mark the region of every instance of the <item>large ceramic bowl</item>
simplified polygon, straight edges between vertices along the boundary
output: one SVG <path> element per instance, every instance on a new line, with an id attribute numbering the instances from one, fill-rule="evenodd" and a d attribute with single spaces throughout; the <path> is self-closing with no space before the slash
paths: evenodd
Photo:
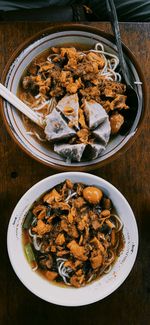
<path id="1" fill-rule="evenodd" d="M 64 159 L 47 147 L 35 140 L 31 135 L 27 135 L 21 116 L 9 103 L 3 101 L 2 110 L 3 117 L 7 128 L 10 134 L 16 142 L 24 151 L 35 159 L 42 163 L 55 168 L 63 170 L 88 170 L 97 168 L 117 157 L 127 149 L 139 133 L 143 119 L 145 110 L 145 89 L 144 80 L 138 64 L 129 49 L 125 46 L 123 46 L 124 55 L 130 74 L 132 82 L 142 82 L 142 84 L 137 84 L 136 88 L 139 98 L 139 103 L 136 117 L 130 130 L 124 135 L 118 135 L 108 143 L 107 147 L 103 154 L 97 159 L 88 161 L 67 163 Z M 6 85 L 15 95 L 17 92 L 19 81 L 24 71 L 31 61 L 42 52 L 52 46 L 77 45 L 84 45 L 91 47 L 92 49 L 97 42 L 102 42 L 106 51 L 117 54 L 113 37 L 95 28 L 82 25 L 66 25 L 55 28 L 47 29 L 30 39 L 18 48 L 9 61 L 2 77 L 2 83 Z"/>
<path id="2" fill-rule="evenodd" d="M 123 282 L 126 279 L 132 268 L 136 258 L 138 246 L 138 231 L 134 215 L 128 203 L 121 193 L 112 185 L 101 178 L 85 173 L 70 172 L 66 173 L 61 173 L 44 179 L 28 190 L 20 200 L 14 210 L 11 217 L 8 229 L 7 241 L 9 257 L 12 265 L 18 277 L 27 288 L 33 293 L 39 297 L 49 302 L 60 305 L 69 306 L 77 306 L 86 305 L 100 300 L 114 292 Z M 22 244 L 22 224 L 27 212 L 35 200 L 39 198 L 42 194 L 58 184 L 66 180 L 69 179 L 73 182 L 82 182 L 88 185 L 94 185 L 101 188 L 104 193 L 111 199 L 116 209 L 117 213 L 120 217 L 123 223 L 123 233 L 125 240 L 125 245 L 120 255 L 109 273 L 103 276 L 99 279 L 81 288 L 61 287 L 55 285 L 49 282 L 32 270 L 25 257 Z"/>

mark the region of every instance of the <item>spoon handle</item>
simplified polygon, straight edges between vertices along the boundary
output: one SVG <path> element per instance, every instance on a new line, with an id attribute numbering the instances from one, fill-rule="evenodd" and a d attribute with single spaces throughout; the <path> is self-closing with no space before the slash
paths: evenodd
<path id="1" fill-rule="evenodd" d="M 11 92 L 5 86 L 0 83 L 0 95 L 11 104 L 16 108 L 22 113 L 28 117 L 28 118 L 41 127 L 43 127 L 43 119 L 38 116 L 31 108 L 24 103 L 15 95 Z"/>

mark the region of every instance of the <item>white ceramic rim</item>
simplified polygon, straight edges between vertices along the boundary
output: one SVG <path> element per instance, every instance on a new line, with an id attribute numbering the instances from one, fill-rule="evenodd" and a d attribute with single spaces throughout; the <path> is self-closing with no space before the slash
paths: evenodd
<path id="1" fill-rule="evenodd" d="M 76 162 L 72 162 L 70 166 L 64 159 L 54 152 L 43 148 L 43 144 L 39 144 L 32 136 L 26 135 L 25 129 L 21 120 L 20 116 L 17 111 L 13 111 L 12 105 L 4 101 L 4 114 L 10 129 L 17 142 L 19 142 L 29 155 L 36 159 L 36 156 L 39 161 L 53 167 L 65 169 L 70 168 L 76 167 L 86 168 L 87 166 L 91 166 L 91 168 L 96 164 L 102 163 L 106 160 L 113 156 L 126 145 L 129 140 L 134 136 L 137 131 L 138 125 L 142 112 L 142 104 L 143 100 L 142 93 L 142 88 L 140 84 L 136 86 L 139 96 L 139 103 L 138 112 L 134 122 L 129 132 L 124 136 L 119 135 L 114 139 L 108 143 L 106 149 L 102 155 L 96 159 L 88 161 Z M 38 54 L 43 51 L 40 51 L 41 47 L 44 43 L 48 44 L 62 38 L 66 39 L 71 36 L 75 38 L 79 37 L 84 39 L 88 39 L 88 43 L 90 38 L 93 41 L 99 41 L 103 42 L 105 46 L 110 47 L 111 51 L 116 51 L 116 47 L 111 41 L 106 38 L 102 36 L 87 32 L 81 30 L 81 31 L 76 30 L 76 31 L 70 29 L 70 31 L 64 31 L 57 33 L 53 33 L 43 37 L 35 41 L 27 46 L 18 56 L 12 64 L 7 74 L 5 83 L 8 88 L 12 91 L 16 93 L 14 78 L 20 69 L 18 67 L 21 63 L 23 67 L 23 65 L 30 52 L 35 51 L 35 49 L 39 47 L 39 51 Z M 140 81 L 139 76 L 133 63 L 129 58 L 125 55 L 128 67 L 131 75 L 137 82 Z"/>
<path id="2" fill-rule="evenodd" d="M 103 179 L 97 176 L 81 172 L 66 172 L 53 175 L 48 177 L 44 179 L 37 183 L 28 190 L 22 197 L 19 201 L 14 210 L 10 219 L 7 236 L 7 246 L 9 258 L 13 268 L 18 277 L 23 284 L 33 293 L 37 296 L 44 300 L 58 305 L 67 306 L 78 306 L 87 305 L 93 303 L 102 299 L 109 295 L 117 289 L 125 280 L 129 274 L 134 264 L 136 257 L 138 249 L 138 231 L 136 221 L 133 213 L 129 204 L 122 194 L 111 184 Z M 73 294 L 78 291 L 78 293 L 75 298 L 72 299 L 72 295 L 67 299 L 62 299 L 61 295 L 54 297 L 48 297 L 47 294 L 41 293 L 37 288 L 32 286 L 32 283 L 27 279 L 29 278 L 24 279 L 20 271 L 20 267 L 18 270 L 17 265 L 18 261 L 13 249 L 12 240 L 14 236 L 14 231 L 17 232 L 17 225 L 15 229 L 11 226 L 16 222 L 18 211 L 22 205 L 25 212 L 24 200 L 25 202 L 27 198 L 32 197 L 32 193 L 43 186 L 49 181 L 56 183 L 52 187 L 66 179 L 73 177 L 74 181 L 79 181 L 75 179 L 84 178 L 88 179 L 83 183 L 91 185 L 94 184 L 101 187 L 102 189 L 105 188 L 105 193 L 107 192 L 106 188 L 114 193 L 119 199 L 126 208 L 130 217 L 130 224 L 133 232 L 131 237 L 132 241 L 130 247 L 130 251 L 125 262 L 123 271 L 117 280 L 114 276 L 114 283 L 109 286 L 102 295 L 99 289 L 99 291 L 92 291 L 94 292 L 98 292 L 98 294 L 90 296 L 90 291 L 90 289 L 92 294 L 91 288 L 95 285 L 96 290 L 97 290 L 97 284 L 99 285 L 102 278 L 106 279 L 107 275 L 94 282 L 90 285 L 86 285 L 86 286 L 80 289 L 72 289 L 68 288 L 66 289 L 58 287 L 60 291 L 61 290 L 73 290 L 75 292 Z M 83 293 L 84 288 L 89 288 L 85 291 L 89 292 L 89 295 L 84 296 Z M 126 259 L 126 252 L 124 257 L 121 258 Z M 38 279 L 42 279 L 38 274 Z M 43 193 L 44 192 L 40 192 L 39 196 Z M 31 272 L 32 272 L 30 265 L 29 267 Z M 24 256 L 23 249 L 22 249 L 22 253 Z M 47 283 L 47 280 L 41 280 L 44 281 Z M 35 202 L 35 197 L 33 201 L 31 202 Z M 49 186 L 48 189 L 52 188 Z M 29 263 L 26 261 L 27 265 Z M 25 255 L 24 258 L 26 260 Z M 58 290 L 55 291 L 59 292 Z"/>

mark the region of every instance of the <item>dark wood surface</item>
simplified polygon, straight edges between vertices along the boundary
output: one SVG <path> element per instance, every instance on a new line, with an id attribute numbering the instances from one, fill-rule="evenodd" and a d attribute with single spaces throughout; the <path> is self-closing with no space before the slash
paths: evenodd
<path id="1" fill-rule="evenodd" d="M 100 176 L 114 184 L 123 194 L 129 202 L 135 214 L 138 226 L 140 239 L 138 255 L 134 266 L 130 274 L 126 280 L 118 290 L 104 300 L 88 306 L 73 308 L 62 307 L 47 303 L 39 299 L 26 289 L 18 279 L 14 272 L 8 259 L 6 242 L 7 240 L 7 227 L 12 212 L 16 204 L 26 190 L 41 179 L 57 172 L 35 161 L 22 152 L 9 136 L 1 118 L 0 123 L 0 156 L 1 160 L 0 167 L 0 252 L 0 325 L 12 324 L 16 325 L 31 324 L 59 324 L 63 325 L 68 324 L 84 324 L 88 325 L 107 324 L 114 324 L 145 325 L 150 324 L 150 215 L 150 191 L 149 187 L 150 179 L 150 113 L 147 113 L 142 132 L 130 149 L 117 160 L 98 170 L 92 173 Z M 150 75 L 149 71 L 150 65 L 149 49 L 150 49 L 150 23 L 120 23 L 122 40 L 132 51 L 141 65 L 148 85 L 148 93 L 150 93 Z M 42 29 L 50 25 L 46 23 L 0 23 L 0 76 L 10 56 L 20 43 Z M 107 31 L 111 31 L 110 25 L 106 23 L 93 23 L 93 25 Z"/>

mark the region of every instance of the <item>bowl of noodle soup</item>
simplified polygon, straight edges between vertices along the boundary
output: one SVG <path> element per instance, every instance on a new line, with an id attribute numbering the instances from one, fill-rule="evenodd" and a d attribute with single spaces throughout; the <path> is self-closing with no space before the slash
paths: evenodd
<path id="1" fill-rule="evenodd" d="M 129 106 L 125 91 L 125 86 L 120 73 L 116 47 L 111 36 L 93 27 L 71 24 L 57 28 L 46 29 L 20 46 L 9 61 L 3 74 L 2 81 L 10 90 L 18 96 L 42 118 L 54 113 L 45 133 L 18 112 L 7 102 L 3 101 L 2 110 L 3 118 L 9 133 L 20 147 L 33 158 L 46 165 L 62 170 L 87 170 L 97 168 L 109 162 L 125 151 L 140 132 L 145 112 L 145 85 L 142 73 L 132 53 L 123 45 L 124 54 L 132 82 L 135 86 L 139 100 L 136 115 Z M 51 125 L 58 117 L 65 126 L 64 137 L 58 135 L 56 128 L 51 133 Z M 70 102 L 64 103 L 68 98 L 73 101 L 78 108 L 79 113 L 76 120 L 75 112 L 70 112 Z M 73 68 L 74 60 L 72 48 L 74 48 L 78 57 L 78 66 Z M 115 129 L 119 121 L 120 129 L 116 133 Z M 62 111 L 63 104 L 67 112 Z M 95 110 L 98 115 L 92 115 Z M 57 75 L 59 69 L 59 78 Z"/>
<path id="2" fill-rule="evenodd" d="M 66 306 L 77 306 L 86 305 L 100 300 L 106 297 L 116 290 L 124 281 L 129 274 L 134 264 L 136 258 L 138 247 L 138 232 L 135 217 L 128 203 L 121 193 L 111 184 L 103 179 L 96 176 L 79 172 L 66 172 L 51 176 L 42 180 L 36 184 L 25 193 L 18 203 L 13 212 L 9 223 L 7 237 L 7 245 L 9 257 L 13 268 L 21 282 L 33 293 L 40 298 L 51 303 Z M 90 195 L 93 188 L 95 192 L 93 197 Z M 120 247 L 118 253 L 116 247 Z"/>

